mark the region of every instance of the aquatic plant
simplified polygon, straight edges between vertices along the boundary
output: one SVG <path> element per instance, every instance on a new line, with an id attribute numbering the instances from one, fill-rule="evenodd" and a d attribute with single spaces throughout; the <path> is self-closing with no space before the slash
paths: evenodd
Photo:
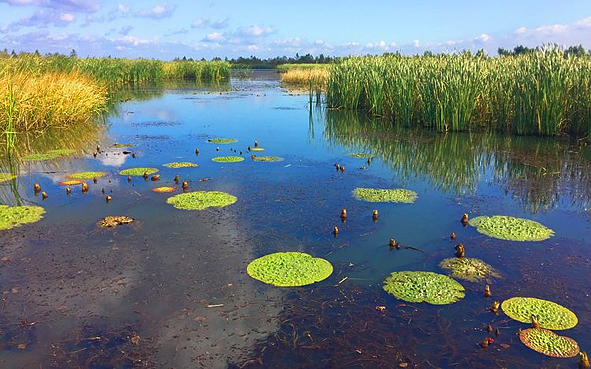
<path id="1" fill-rule="evenodd" d="M 255 161 L 266 162 L 276 162 L 283 161 L 284 159 L 280 157 L 274 156 L 256 156 L 252 159 Z"/>
<path id="2" fill-rule="evenodd" d="M 251 262 L 247 267 L 247 273 L 253 278 L 268 284 L 283 287 L 303 286 L 321 281 L 329 277 L 333 271 L 332 265 L 326 260 L 319 258 L 315 258 L 308 254 L 297 252 L 280 252 L 266 255 Z"/>
<path id="3" fill-rule="evenodd" d="M 174 187 L 164 186 L 162 187 L 157 187 L 152 189 L 152 192 L 159 193 L 170 193 L 176 191 L 176 188 Z"/>
<path id="4" fill-rule="evenodd" d="M 0 183 L 7 181 L 9 181 L 14 179 L 18 176 L 17 175 L 10 173 L 0 172 Z"/>
<path id="5" fill-rule="evenodd" d="M 528 297 L 513 297 L 503 302 L 501 306 L 504 313 L 512 319 L 525 323 L 530 323 L 533 315 L 538 319 L 541 328 L 556 330 L 563 330 L 572 328 L 578 324 L 578 318 L 572 311 L 556 303 L 550 301 Z"/>
<path id="6" fill-rule="evenodd" d="M 538 352 L 548 356 L 562 358 L 573 357 L 580 353 L 579 347 L 577 342 L 571 338 L 559 335 L 549 330 L 541 328 L 528 328 L 519 332 L 520 341 L 528 347 Z"/>
<path id="7" fill-rule="evenodd" d="M 196 167 L 199 165 L 191 162 L 174 162 L 172 163 L 163 164 L 163 166 L 170 168 L 181 168 L 192 167 Z"/>
<path id="8" fill-rule="evenodd" d="M 128 224 L 133 222 L 134 220 L 133 218 L 125 216 L 108 216 L 98 221 L 98 226 L 106 228 L 107 227 L 112 227 L 124 224 Z"/>
<path id="9" fill-rule="evenodd" d="M 137 176 L 143 176 L 146 172 L 148 176 L 159 171 L 155 168 L 145 167 L 141 167 L 139 168 L 131 168 L 123 170 L 119 172 L 120 175 Z"/>
<path id="10" fill-rule="evenodd" d="M 238 141 L 237 139 L 225 138 L 215 138 L 211 139 L 208 139 L 207 142 L 211 143 L 222 144 L 226 144 L 233 143 Z"/>
<path id="11" fill-rule="evenodd" d="M 479 281 L 487 277 L 500 277 L 500 274 L 491 266 L 480 259 L 472 258 L 467 258 L 448 258 L 441 261 L 440 267 L 451 271 L 451 277 L 462 279 L 474 282 Z"/>
<path id="12" fill-rule="evenodd" d="M 134 147 L 134 144 L 128 143 L 115 143 L 111 146 L 114 148 L 125 148 Z"/>
<path id="13" fill-rule="evenodd" d="M 370 158 L 372 155 L 368 153 L 360 152 L 355 152 L 347 154 L 347 156 L 355 158 Z"/>
<path id="14" fill-rule="evenodd" d="M 383 289 L 397 298 L 409 302 L 425 302 L 436 305 L 450 304 L 462 299 L 465 295 L 463 286 L 453 279 L 445 275 L 431 272 L 419 271 L 405 271 L 401 272 L 393 272 L 384 282 Z"/>
<path id="15" fill-rule="evenodd" d="M 239 156 L 225 156 L 223 157 L 216 157 L 212 158 L 212 161 L 222 163 L 231 163 L 244 161 L 244 158 Z"/>
<path id="16" fill-rule="evenodd" d="M 506 216 L 497 215 L 493 216 L 481 216 L 474 218 L 469 221 L 470 226 L 476 227 L 478 232 L 486 235 L 492 237 L 505 240 L 518 241 L 540 241 L 548 239 L 554 235 L 554 231 L 537 222 L 531 220 Z"/>
<path id="17" fill-rule="evenodd" d="M 69 186 L 80 185 L 84 183 L 82 180 L 77 180 L 73 179 L 75 180 L 67 180 L 59 182 L 59 185 L 62 186 Z"/>
<path id="18" fill-rule="evenodd" d="M 261 147 L 255 147 L 250 149 L 252 151 L 264 151 L 265 149 Z"/>
<path id="19" fill-rule="evenodd" d="M 24 157 L 23 160 L 28 161 L 40 161 L 56 159 L 57 158 L 70 155 L 76 152 L 76 150 L 70 149 L 59 149 L 55 150 L 52 150 L 42 154 L 31 154 Z"/>
<path id="20" fill-rule="evenodd" d="M 83 172 L 73 173 L 66 176 L 71 179 L 76 179 L 80 180 L 89 179 L 99 178 L 107 175 L 107 173 L 106 172 L 96 171 L 86 171 L 88 172 Z"/>
<path id="21" fill-rule="evenodd" d="M 36 206 L 16 206 L 0 205 L 0 230 L 4 230 L 30 223 L 36 222 L 40 220 L 45 212 L 44 208 Z"/>
<path id="22" fill-rule="evenodd" d="M 211 207 L 223 207 L 231 205 L 237 201 L 236 197 L 225 192 L 213 191 L 195 191 L 197 192 L 184 193 L 173 196 L 167 199 L 167 203 L 173 205 L 176 209 L 193 210 L 202 210 Z"/>
<path id="23" fill-rule="evenodd" d="M 370 202 L 384 202 L 407 203 L 414 203 L 418 197 L 417 193 L 413 191 L 404 189 L 384 189 L 362 188 L 357 188 L 353 191 L 353 195 L 358 199 Z"/>

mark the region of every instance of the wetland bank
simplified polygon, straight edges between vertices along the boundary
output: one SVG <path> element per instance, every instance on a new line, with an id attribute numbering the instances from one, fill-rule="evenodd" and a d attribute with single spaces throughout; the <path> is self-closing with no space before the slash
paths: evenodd
<path id="1" fill-rule="evenodd" d="M 426 368 L 477 367 L 533 368 L 578 366 L 579 357 L 555 358 L 537 352 L 522 344 L 518 331 L 532 326 L 490 306 L 517 297 L 532 297 L 557 303 L 577 316 L 577 324 L 547 328 L 577 341 L 582 352 L 591 346 L 591 304 L 589 286 L 591 215 L 591 162 L 585 140 L 557 137 L 514 136 L 496 132 L 466 132 L 440 133 L 415 127 L 402 127 L 360 112 L 331 110 L 309 103 L 309 94 L 297 94 L 280 84 L 278 73 L 266 71 L 212 84 L 143 85 L 128 89 L 100 126 L 82 129 L 66 147 L 60 136 L 45 135 L 29 141 L 20 136 L 27 155 L 49 153 L 58 149 L 75 149 L 75 153 L 42 160 L 2 160 L 0 187 L 1 204 L 41 206 L 45 211 L 39 221 L 0 231 L 0 289 L 2 293 L 0 325 L 0 364 L 8 368 L 47 367 L 73 368 L 318 367 Z M 303 253 L 322 264 L 320 275 L 297 287 L 276 287 L 294 282 L 270 269 L 248 272 L 250 262 L 285 251 Z M 451 285 L 454 297 L 445 301 L 418 299 L 413 287 L 391 294 L 385 286 L 398 286 L 395 278 L 410 272 L 436 273 L 436 293 Z M 544 235 L 528 240 L 512 240 L 502 225 L 478 222 L 496 215 L 532 220 L 543 226 Z M 456 244 L 464 244 L 466 260 L 479 259 L 488 267 L 476 277 L 461 279 L 439 265 L 454 255 Z M 60 183 L 79 172 L 102 172 L 86 178 L 88 192 L 73 184 L 69 195 Z M 134 222 L 101 229 L 96 223 L 106 216 L 129 216 Z M 183 194 L 184 180 L 191 199 L 167 200 Z M 161 186 L 176 189 L 170 194 L 151 191 Z M 390 197 L 376 189 L 402 190 Z M 463 225 L 460 219 L 465 212 L 473 223 Z M 388 247 L 390 237 L 401 247 Z M 487 284 L 493 296 L 483 296 Z M 479 233 L 478 224 L 490 226 Z"/>

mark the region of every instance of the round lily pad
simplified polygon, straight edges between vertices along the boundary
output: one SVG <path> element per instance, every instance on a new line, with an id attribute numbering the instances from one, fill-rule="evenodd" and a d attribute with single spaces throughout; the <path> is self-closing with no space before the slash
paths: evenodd
<path id="1" fill-rule="evenodd" d="M 353 194 L 357 199 L 362 200 L 369 202 L 383 202 L 406 203 L 414 203 L 418 197 L 417 193 L 413 191 L 405 189 L 384 189 L 362 188 L 356 188 L 353 192 Z"/>
<path id="2" fill-rule="evenodd" d="M 539 322 L 541 328 L 556 330 L 563 330 L 575 327 L 578 323 L 578 318 L 572 311 L 556 303 L 550 301 L 528 297 L 515 297 L 504 301 L 501 306 L 504 313 L 513 319 L 525 323 L 531 323 L 532 316 L 536 316 Z"/>
<path id="3" fill-rule="evenodd" d="M 38 222 L 46 211 L 41 207 L 35 206 L 16 206 L 0 205 L 0 230 L 10 229 L 11 228 L 20 226 L 24 224 Z"/>
<path id="4" fill-rule="evenodd" d="M 266 162 L 276 162 L 283 161 L 284 159 L 280 157 L 274 156 L 256 156 L 252 159 L 255 161 Z"/>
<path id="5" fill-rule="evenodd" d="M 23 160 L 28 161 L 38 161 L 55 159 L 60 157 L 67 156 L 73 154 L 77 150 L 69 149 L 60 149 L 56 150 L 52 150 L 45 153 L 31 154 L 23 158 Z"/>
<path id="6" fill-rule="evenodd" d="M 180 168 L 193 167 L 197 167 L 198 165 L 198 164 L 190 162 L 175 162 L 171 163 L 163 164 L 163 166 L 170 168 Z"/>
<path id="7" fill-rule="evenodd" d="M 227 144 L 237 142 L 237 139 L 221 138 L 216 138 L 212 139 L 208 139 L 207 142 L 219 144 Z"/>
<path id="8" fill-rule="evenodd" d="M 147 172 L 148 176 L 159 171 L 157 170 L 159 169 L 146 167 L 147 168 L 131 168 L 123 170 L 119 172 L 120 175 L 135 176 L 142 176 Z"/>
<path id="9" fill-rule="evenodd" d="M 98 171 L 90 171 L 86 172 L 81 172 L 69 174 L 67 177 L 71 179 L 77 179 L 81 180 L 88 179 L 99 178 L 107 175 L 107 173 Z"/>
<path id="10" fill-rule="evenodd" d="M 67 180 L 59 182 L 59 185 L 64 186 L 71 186 L 80 185 L 84 183 L 84 181 L 80 180 Z"/>
<path id="11" fill-rule="evenodd" d="M 231 205 L 237 201 L 236 197 L 225 192 L 213 191 L 195 191 L 197 192 L 184 193 L 173 196 L 167 199 L 167 203 L 173 205 L 176 209 L 193 210 L 202 210 L 211 207 L 223 207 Z"/>
<path id="12" fill-rule="evenodd" d="M 10 173 L 0 172 L 0 183 L 3 182 L 12 180 L 16 178 L 17 176 L 14 174 Z"/>
<path id="13" fill-rule="evenodd" d="M 176 191 L 176 188 L 174 187 L 162 186 L 164 187 L 157 187 L 152 189 L 152 192 L 159 193 L 170 193 Z"/>
<path id="14" fill-rule="evenodd" d="M 303 286 L 315 283 L 323 280 L 329 277 L 333 271 L 332 265 L 326 260 L 319 258 L 315 258 L 308 254 L 297 252 L 281 252 L 266 255 L 251 262 L 247 267 L 247 273 L 253 278 L 268 284 L 283 287 Z"/>
<path id="15" fill-rule="evenodd" d="M 252 150 L 250 151 L 264 151 L 265 149 L 261 147 L 255 147 L 250 149 Z"/>
<path id="16" fill-rule="evenodd" d="M 223 157 L 216 157 L 212 158 L 212 161 L 222 163 L 231 163 L 244 161 L 244 158 L 239 156 L 225 156 Z"/>
<path id="17" fill-rule="evenodd" d="M 463 286 L 453 279 L 445 275 L 431 272 L 419 271 L 404 271 L 402 272 L 394 272 L 385 280 L 383 289 L 397 298 L 409 302 L 425 302 L 436 305 L 441 305 L 450 304 L 462 299 L 465 295 Z"/>
<path id="18" fill-rule="evenodd" d="M 491 266 L 480 259 L 472 258 L 450 258 L 441 260 L 440 267 L 451 271 L 451 277 L 462 279 L 474 282 L 479 281 L 487 277 L 494 277 L 499 278 L 500 274 Z"/>
<path id="19" fill-rule="evenodd" d="M 480 216 L 472 219 L 468 222 L 471 226 L 475 227 L 478 232 L 494 238 L 513 241 L 540 241 L 548 239 L 554 235 L 554 231 L 535 221 L 508 216 L 496 215 L 494 216 Z"/>
<path id="20" fill-rule="evenodd" d="M 528 328 L 530 329 L 521 330 L 519 334 L 520 340 L 528 347 L 538 352 L 548 356 L 562 358 L 567 358 L 576 356 L 580 351 L 578 343 L 571 338 L 559 335 L 549 330 L 541 328 Z"/>
<path id="21" fill-rule="evenodd" d="M 360 152 L 356 152 L 354 153 L 349 153 L 348 155 L 349 157 L 358 158 L 370 158 L 372 154 Z"/>

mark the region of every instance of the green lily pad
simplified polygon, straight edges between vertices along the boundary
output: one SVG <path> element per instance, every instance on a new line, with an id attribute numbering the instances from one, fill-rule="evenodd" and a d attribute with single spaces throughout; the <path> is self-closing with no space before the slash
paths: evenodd
<path id="1" fill-rule="evenodd" d="M 357 158 L 370 158 L 372 155 L 368 153 L 358 152 L 354 152 L 356 153 L 352 153 L 346 154 L 350 157 Z"/>
<path id="2" fill-rule="evenodd" d="M 418 197 L 417 193 L 413 191 L 405 189 L 384 189 L 362 188 L 356 188 L 353 192 L 353 194 L 357 199 L 362 200 L 369 202 L 383 202 L 406 203 L 414 203 Z"/>
<path id="3" fill-rule="evenodd" d="M 16 178 L 18 176 L 10 173 L 0 172 L 0 183 L 3 182 L 12 180 Z"/>
<path id="4" fill-rule="evenodd" d="M 31 154 L 23 158 L 23 160 L 28 161 L 39 161 L 55 159 L 61 157 L 70 155 L 76 152 L 76 150 L 70 149 L 60 149 L 56 150 L 52 150 L 42 154 L 38 153 L 39 154 Z"/>
<path id="5" fill-rule="evenodd" d="M 135 176 L 143 176 L 146 171 L 148 175 L 158 172 L 158 169 L 154 168 L 145 167 L 143 168 L 131 168 L 123 170 L 119 172 L 120 175 Z"/>
<path id="6" fill-rule="evenodd" d="M 283 161 L 284 159 L 280 157 L 272 156 L 256 156 L 252 159 L 255 161 L 266 162 L 276 162 Z"/>
<path id="7" fill-rule="evenodd" d="M 173 196 L 167 199 L 167 203 L 173 205 L 176 209 L 193 210 L 202 210 L 211 207 L 223 207 L 231 205 L 237 201 L 236 197 L 225 192 L 213 191 L 195 191 L 197 192 L 184 193 Z"/>
<path id="8" fill-rule="evenodd" d="M 107 173 L 98 171 L 90 171 L 86 172 L 81 172 L 69 174 L 67 177 L 71 179 L 77 179 L 81 180 L 88 179 L 99 178 L 107 175 Z"/>
<path id="9" fill-rule="evenodd" d="M 227 144 L 237 142 L 237 139 L 221 138 L 216 138 L 212 139 L 208 139 L 207 142 L 219 144 Z"/>
<path id="10" fill-rule="evenodd" d="M 472 258 L 450 258 L 441 260 L 440 267 L 451 271 L 451 277 L 462 279 L 469 281 L 476 282 L 488 277 L 494 277 L 499 278 L 500 274 L 491 266 L 480 259 Z"/>
<path id="11" fill-rule="evenodd" d="M 216 157 L 212 158 L 212 161 L 222 163 L 231 163 L 244 161 L 244 158 L 239 156 L 225 156 L 223 157 Z"/>
<path id="12" fill-rule="evenodd" d="M 247 267 L 247 273 L 253 278 L 268 284 L 283 287 L 303 286 L 315 283 L 323 280 L 329 277 L 333 271 L 332 265 L 326 260 L 319 258 L 315 258 L 308 254 L 297 252 L 280 252 L 266 255 L 251 262 Z"/>
<path id="13" fill-rule="evenodd" d="M 0 230 L 4 230 L 20 226 L 24 224 L 36 222 L 40 220 L 45 212 L 44 208 L 36 206 L 16 206 L 0 205 Z"/>
<path id="14" fill-rule="evenodd" d="M 540 241 L 548 239 L 554 235 L 554 231 L 537 222 L 530 220 L 508 216 L 496 215 L 494 216 L 480 216 L 472 219 L 468 222 L 471 226 L 475 227 L 478 232 L 494 238 L 513 241 Z"/>
<path id="15" fill-rule="evenodd" d="M 549 330 L 541 328 L 528 328 L 530 329 L 521 330 L 519 334 L 520 340 L 528 347 L 538 352 L 551 357 L 567 358 L 576 356 L 580 351 L 578 343 L 571 338 L 559 335 Z"/>
<path id="16" fill-rule="evenodd" d="M 556 303 L 550 301 L 528 297 L 515 297 L 504 301 L 501 306 L 504 313 L 514 320 L 525 323 L 531 323 L 532 316 L 536 316 L 539 322 L 541 328 L 556 330 L 563 330 L 575 327 L 578 323 L 578 318 L 572 311 Z"/>
<path id="17" fill-rule="evenodd" d="M 163 164 L 163 166 L 170 168 L 181 168 L 192 167 L 196 167 L 199 165 L 191 162 L 174 162 L 172 163 Z"/>
<path id="18" fill-rule="evenodd" d="M 404 271 L 402 272 L 394 272 L 385 280 L 383 289 L 397 298 L 409 302 L 425 302 L 436 305 L 441 305 L 450 304 L 462 299 L 465 295 L 463 286 L 453 279 L 445 275 L 431 272 L 419 271 Z"/>

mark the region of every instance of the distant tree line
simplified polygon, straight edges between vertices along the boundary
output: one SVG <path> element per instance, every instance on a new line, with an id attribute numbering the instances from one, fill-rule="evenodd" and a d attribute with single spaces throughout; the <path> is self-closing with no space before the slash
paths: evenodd
<path id="1" fill-rule="evenodd" d="M 534 48 L 530 48 L 520 45 L 510 50 L 502 48 L 498 48 L 497 52 L 499 56 L 514 56 L 526 54 L 534 52 L 541 49 L 538 47 Z M 585 49 L 582 45 L 577 46 L 571 46 L 563 51 L 566 57 L 568 55 L 576 56 L 580 56 L 591 55 L 591 50 L 587 51 Z"/>

